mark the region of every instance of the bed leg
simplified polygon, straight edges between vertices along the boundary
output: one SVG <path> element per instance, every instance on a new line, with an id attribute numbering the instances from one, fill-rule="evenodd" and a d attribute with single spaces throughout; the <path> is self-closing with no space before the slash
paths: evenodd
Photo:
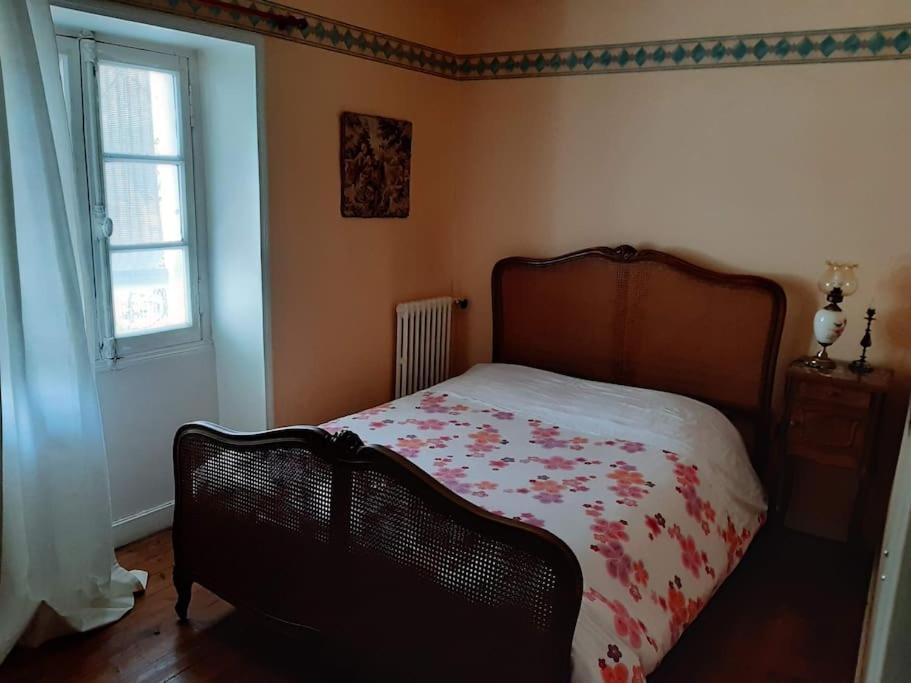
<path id="1" fill-rule="evenodd" d="M 191 598 L 193 581 L 184 573 L 175 567 L 173 573 L 173 580 L 177 593 L 177 600 L 174 608 L 181 623 L 185 623 L 189 620 L 187 616 L 188 608 Z"/>

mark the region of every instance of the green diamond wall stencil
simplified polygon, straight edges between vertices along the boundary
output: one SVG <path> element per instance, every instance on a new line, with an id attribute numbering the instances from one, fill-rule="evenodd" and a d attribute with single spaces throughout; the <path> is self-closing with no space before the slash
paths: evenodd
<path id="1" fill-rule="evenodd" d="M 904 30 L 897 34 L 893 40 L 893 46 L 900 54 L 905 52 L 911 45 L 911 34 L 906 30 Z"/>
<path id="2" fill-rule="evenodd" d="M 830 34 L 819 44 L 819 48 L 822 53 L 825 57 L 829 57 L 838 47 L 838 42 Z"/>
<path id="3" fill-rule="evenodd" d="M 813 41 L 808 37 L 804 37 L 802 41 L 801 40 L 797 46 L 797 51 L 800 56 L 804 58 L 808 57 L 812 53 L 815 48 Z"/>
<path id="4" fill-rule="evenodd" d="M 680 70 L 745 66 L 761 66 L 911 59 L 911 24 L 838 29 L 707 37 L 618 44 L 571 46 L 543 51 L 539 49 L 480 54 L 456 54 L 285 6 L 271 0 L 115 0 L 121 3 L 234 27 L 356 57 L 454 80 L 483 80 Z"/>

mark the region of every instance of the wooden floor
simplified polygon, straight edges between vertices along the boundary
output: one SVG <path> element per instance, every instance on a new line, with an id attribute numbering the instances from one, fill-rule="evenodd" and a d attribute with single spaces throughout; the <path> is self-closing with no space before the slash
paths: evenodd
<path id="1" fill-rule="evenodd" d="M 648 683 L 690 682 L 711 683 L 767 683 L 852 682 L 863 617 L 869 566 L 868 557 L 851 553 L 844 546 L 784 531 L 766 530 L 759 536 L 743 562 L 652 676 Z M 170 578 L 172 559 L 169 534 L 163 532 L 119 550 L 117 554 L 123 567 L 147 569 L 151 575 L 147 592 L 138 598 L 135 610 L 116 624 L 94 632 L 60 639 L 35 650 L 15 650 L 0 668 L 0 679 L 3 683 L 77 681 L 182 682 L 195 681 L 227 681 L 324 683 L 333 679 L 314 646 L 288 642 L 253 619 L 237 612 L 205 589 L 195 586 L 188 625 L 177 624 L 173 609 L 175 594 Z"/>

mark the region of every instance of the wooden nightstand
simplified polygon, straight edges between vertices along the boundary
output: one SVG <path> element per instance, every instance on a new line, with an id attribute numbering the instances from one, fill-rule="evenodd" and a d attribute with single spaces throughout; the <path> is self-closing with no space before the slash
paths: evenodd
<path id="1" fill-rule="evenodd" d="M 783 472 L 779 512 L 787 527 L 839 540 L 859 540 L 863 508 L 867 493 L 868 474 L 874 465 L 875 447 L 884 399 L 892 379 L 892 370 L 878 369 L 864 375 L 855 374 L 841 361 L 833 371 L 824 373 L 794 361 L 787 371 L 786 404 L 783 439 Z"/>

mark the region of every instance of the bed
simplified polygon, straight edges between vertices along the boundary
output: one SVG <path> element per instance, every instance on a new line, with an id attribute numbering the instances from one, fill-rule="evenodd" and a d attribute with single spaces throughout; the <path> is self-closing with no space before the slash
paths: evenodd
<path id="1" fill-rule="evenodd" d="M 764 520 L 766 506 L 759 478 L 767 457 L 772 383 L 785 306 L 783 290 L 767 278 L 711 272 L 664 253 L 623 247 L 589 249 L 553 259 L 509 258 L 493 269 L 493 362 L 408 397 L 315 427 L 296 427 L 243 435 L 201 422 L 183 426 L 175 438 L 176 497 L 174 539 L 178 616 L 186 619 L 191 586 L 196 581 L 240 607 L 258 612 L 288 631 L 314 633 L 347 671 L 345 679 L 417 681 L 644 681 L 736 565 Z"/>

